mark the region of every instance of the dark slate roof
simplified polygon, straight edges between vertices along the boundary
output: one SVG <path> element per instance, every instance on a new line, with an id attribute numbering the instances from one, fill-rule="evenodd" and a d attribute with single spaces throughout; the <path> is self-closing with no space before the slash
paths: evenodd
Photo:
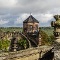
<path id="1" fill-rule="evenodd" d="M 35 22 L 39 23 L 39 21 L 35 19 L 31 14 L 27 19 L 22 22 L 25 23 L 34 23 Z"/>

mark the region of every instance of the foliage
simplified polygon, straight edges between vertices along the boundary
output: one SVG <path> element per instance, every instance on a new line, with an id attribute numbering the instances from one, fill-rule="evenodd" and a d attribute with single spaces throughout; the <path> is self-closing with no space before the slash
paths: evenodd
<path id="1" fill-rule="evenodd" d="M 52 35 L 48 37 L 48 41 L 51 46 L 53 44 L 55 40 L 55 36 L 53 35 Z"/>
<path id="2" fill-rule="evenodd" d="M 20 46 L 24 49 L 28 48 L 27 47 L 27 41 L 25 39 L 21 39 L 18 41 L 19 45 Z"/>
<path id="3" fill-rule="evenodd" d="M 55 24 L 58 25 L 60 25 L 60 20 L 57 20 Z"/>
<path id="4" fill-rule="evenodd" d="M 40 32 L 42 39 L 41 37 L 42 41 L 42 45 L 48 44 L 46 45 L 52 45 L 55 39 L 53 35 L 53 28 L 51 27 L 42 27 L 40 28 Z M 2 50 L 7 51 L 8 49 L 7 48 L 9 47 L 10 43 L 10 41 L 6 39 L 4 40 L 0 40 L 0 50 Z M 5 31 L 6 32 L 11 32 L 15 30 L 16 31 L 22 31 L 23 29 L 19 27 L 15 27 L 14 29 L 14 27 L 2 28 L 1 26 L 0 30 L 1 32 L 0 33 Z M 24 48 L 27 48 L 28 43 L 27 43 L 26 39 L 22 38 L 24 39 L 21 39 L 18 41 L 19 45 L 20 46 Z"/>
<path id="5" fill-rule="evenodd" d="M 54 35 L 52 35 L 48 36 L 44 31 L 40 30 L 41 37 L 42 43 L 42 45 L 52 45 L 55 39 Z"/>
<path id="6" fill-rule="evenodd" d="M 52 27 L 40 27 L 40 30 L 44 31 L 48 36 L 54 35 L 53 34 L 54 28 Z"/>
<path id="7" fill-rule="evenodd" d="M 42 43 L 42 45 L 46 44 L 48 40 L 48 36 L 45 32 L 40 30 L 41 37 Z"/>
<path id="8" fill-rule="evenodd" d="M 0 40 L 0 50 L 4 51 L 8 51 L 9 45 L 10 45 L 10 41 L 8 40 Z"/>

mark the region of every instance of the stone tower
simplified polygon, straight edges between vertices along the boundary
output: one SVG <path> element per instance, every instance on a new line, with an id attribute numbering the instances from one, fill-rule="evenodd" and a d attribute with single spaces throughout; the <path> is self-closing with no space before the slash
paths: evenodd
<path id="1" fill-rule="evenodd" d="M 18 39 L 16 37 L 16 32 L 14 30 L 13 35 L 11 41 L 10 47 L 10 51 L 18 51 L 19 49 Z"/>
<path id="2" fill-rule="evenodd" d="M 60 43 L 60 15 L 55 15 L 54 17 L 56 21 L 52 21 L 51 24 L 53 28 L 54 26 L 54 35 L 56 39 L 56 42 Z"/>
<path id="3" fill-rule="evenodd" d="M 27 19 L 23 21 L 23 31 L 24 35 L 26 35 L 30 41 L 33 47 L 34 46 L 38 46 L 39 42 L 39 21 L 35 19 L 31 14 Z"/>

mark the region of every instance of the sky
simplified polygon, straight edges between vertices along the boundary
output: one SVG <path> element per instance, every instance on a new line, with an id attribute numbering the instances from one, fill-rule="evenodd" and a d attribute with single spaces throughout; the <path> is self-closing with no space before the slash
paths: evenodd
<path id="1" fill-rule="evenodd" d="M 23 22 L 30 14 L 30 12 L 32 16 L 33 15 L 39 22 L 39 26 L 44 27 L 52 26 L 51 25 L 51 21 L 55 21 L 56 20 L 52 17 L 55 15 L 60 14 L 60 0 L 0 0 L 0 27 L 22 27 L 23 26 Z"/>

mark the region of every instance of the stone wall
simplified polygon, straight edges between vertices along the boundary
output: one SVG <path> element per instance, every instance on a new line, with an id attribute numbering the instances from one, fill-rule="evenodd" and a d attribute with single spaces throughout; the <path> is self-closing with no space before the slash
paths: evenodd
<path id="1" fill-rule="evenodd" d="M 0 35 L 0 40 L 3 40 L 8 39 L 6 40 L 11 40 L 13 36 L 17 36 L 15 37 L 18 38 L 18 41 L 21 37 L 20 32 L 1 32 Z"/>
<path id="2" fill-rule="evenodd" d="M 42 47 L 30 48 L 28 49 L 15 52 L 4 53 L 1 55 L 0 53 L 0 60 L 39 60 L 37 59 L 42 58 L 43 55 L 51 49 L 52 49 L 52 47 L 46 46 L 40 46 Z"/>

